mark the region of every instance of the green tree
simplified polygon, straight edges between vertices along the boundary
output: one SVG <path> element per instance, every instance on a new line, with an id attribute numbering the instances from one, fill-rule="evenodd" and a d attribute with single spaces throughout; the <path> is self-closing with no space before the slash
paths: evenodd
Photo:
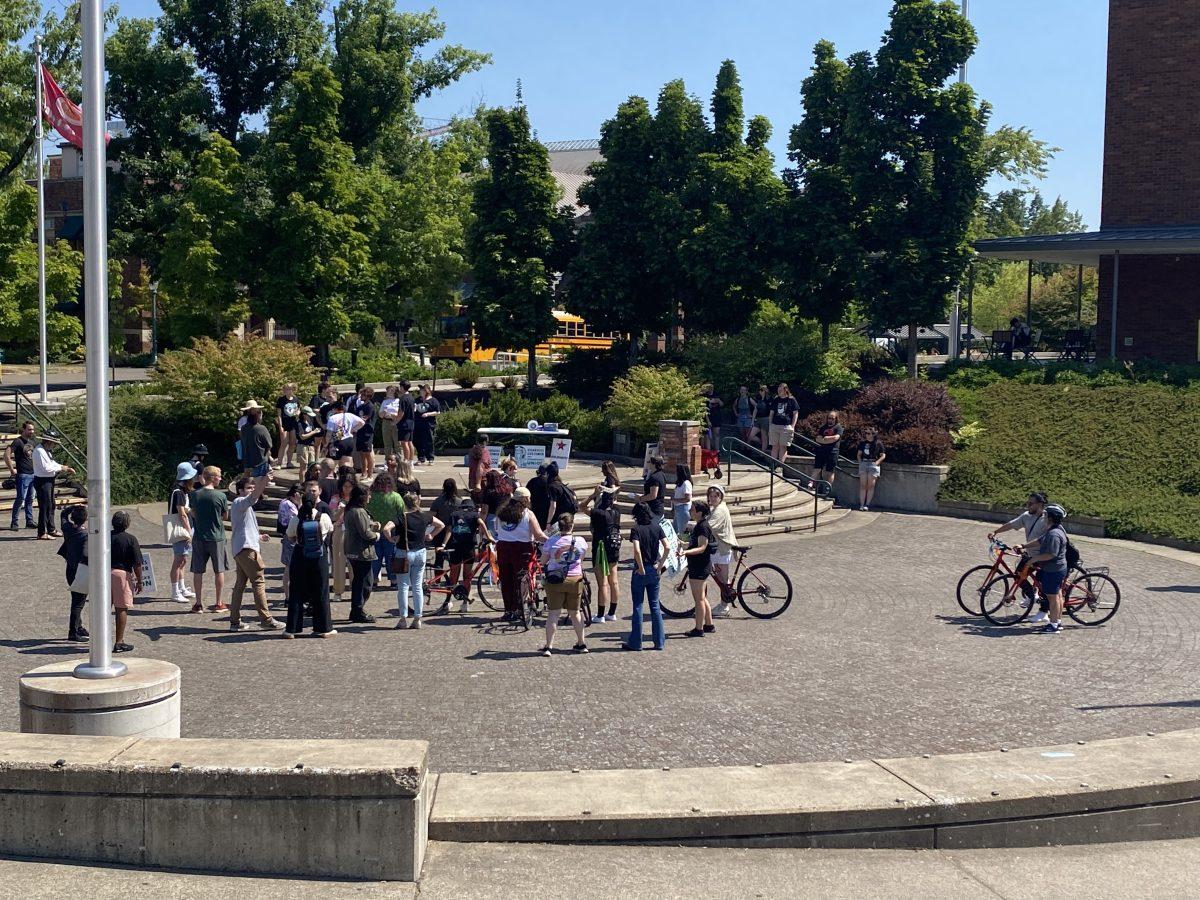
<path id="1" fill-rule="evenodd" d="M 700 395 L 700 384 L 692 381 L 685 373 L 671 366 L 635 366 L 613 383 L 611 394 L 605 408 L 614 426 L 631 433 L 640 441 L 652 440 L 659 434 L 659 421 L 665 419 L 682 419 L 699 420 L 703 417 L 705 405 Z"/>
<path id="2" fill-rule="evenodd" d="M 207 149 L 199 155 L 192 178 L 173 200 L 174 222 L 164 236 L 160 275 L 162 284 L 176 301 L 166 318 L 167 330 L 178 344 L 199 336 L 223 337 L 245 320 L 250 310 L 245 291 L 248 217 L 242 203 L 243 167 L 237 150 L 220 135 L 214 134 Z"/>
<path id="3" fill-rule="evenodd" d="M 266 109 L 299 67 L 317 58 L 325 44 L 325 27 L 320 18 L 323 0 L 174 0 L 164 3 L 160 26 L 169 45 L 189 48 L 205 75 L 216 105 L 215 129 L 232 144 L 237 142 L 247 118 Z"/>
<path id="4" fill-rule="evenodd" d="M 340 112 L 340 136 L 362 160 L 396 151 L 396 144 L 406 142 L 419 125 L 414 105 L 490 62 L 490 56 L 453 44 L 444 44 L 427 57 L 422 54 L 430 45 L 444 41 L 446 29 L 434 10 L 420 13 L 401 12 L 395 8 L 393 0 L 339 0 L 333 11 L 333 48 L 332 69 L 344 92 Z"/>
<path id="5" fill-rule="evenodd" d="M 558 209 L 559 190 L 550 170 L 547 148 L 533 138 L 526 108 L 492 110 L 487 117 L 489 140 L 489 172 L 476 183 L 473 202 L 474 219 L 468 231 L 468 252 L 477 283 L 469 311 L 481 342 L 486 346 L 524 348 L 528 353 L 528 390 L 534 393 L 537 384 L 536 345 L 550 337 L 557 327 L 553 314 L 556 274 L 562 270 L 568 250 L 572 223 L 569 213 Z"/>
<path id="6" fill-rule="evenodd" d="M 990 106 L 978 103 L 968 85 L 946 82 L 974 51 L 976 32 L 953 3 L 930 0 L 896 0 L 883 44 L 874 57 L 863 52 L 850 59 L 846 136 L 862 251 L 859 282 L 860 298 L 874 324 L 887 327 L 931 325 L 944 315 L 947 298 L 969 259 L 969 233 L 988 171 L 985 142 Z M 917 374 L 916 340 L 908 341 L 908 367 L 911 378 Z"/>

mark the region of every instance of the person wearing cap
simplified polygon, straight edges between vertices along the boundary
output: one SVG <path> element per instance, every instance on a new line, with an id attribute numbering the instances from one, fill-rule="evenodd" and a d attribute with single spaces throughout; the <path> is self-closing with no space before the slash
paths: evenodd
<path id="1" fill-rule="evenodd" d="M 55 500 L 54 496 L 55 482 L 58 474 L 73 475 L 75 470 L 56 461 L 52 455 L 52 451 L 61 441 L 51 433 L 44 433 L 41 438 L 41 443 L 33 452 L 33 486 L 38 508 L 38 540 L 48 540 L 59 535 L 54 523 Z"/>
<path id="2" fill-rule="evenodd" d="M 200 479 L 200 474 L 205 466 L 205 459 L 209 455 L 209 451 L 206 445 L 202 443 L 198 443 L 193 449 L 191 457 L 188 461 L 194 468 L 197 474 L 192 486 L 193 491 L 200 489 L 203 485 Z"/>
<path id="3" fill-rule="evenodd" d="M 1068 538 L 1062 526 L 1066 513 L 1062 506 L 1055 504 L 1045 506 L 1044 515 L 1050 525 L 1038 541 L 1038 552 L 1028 558 L 1030 563 L 1038 566 L 1037 577 L 1042 596 L 1048 601 L 1049 607 L 1048 615 L 1030 621 L 1041 621 L 1048 618 L 1042 629 L 1042 633 L 1057 634 L 1062 630 L 1061 619 L 1063 608 L 1062 585 L 1069 571 L 1067 560 Z"/>
<path id="4" fill-rule="evenodd" d="M 666 491 L 666 475 L 662 472 L 665 462 L 661 455 L 650 456 L 651 469 L 644 482 L 642 495 L 633 497 L 635 503 L 639 502 L 646 503 L 654 520 L 654 524 L 661 524 L 664 518 Z"/>
<path id="5" fill-rule="evenodd" d="M 299 466 L 302 471 L 306 471 L 307 467 L 317 462 L 317 442 L 324 430 L 317 420 L 317 415 L 311 406 L 303 406 L 300 412 L 296 433 L 297 455 Z"/>
<path id="6" fill-rule="evenodd" d="M 712 610 L 712 615 L 718 617 L 728 617 L 733 606 L 726 601 L 730 565 L 732 561 L 733 547 L 738 546 L 729 508 L 725 502 L 725 489 L 718 482 L 708 485 L 706 497 L 710 509 L 706 522 L 716 541 L 717 548 L 712 557 L 713 576 L 722 586 L 722 599 Z"/>
<path id="7" fill-rule="evenodd" d="M 192 548 L 192 526 L 190 516 L 190 495 L 198 474 L 196 469 L 189 461 L 177 465 L 176 480 L 168 502 L 168 515 L 177 517 L 182 528 L 187 531 L 187 539 L 172 543 L 173 558 L 170 572 L 171 588 L 170 601 L 178 603 L 187 603 L 194 599 L 194 593 L 185 584 L 184 573 Z"/>
<path id="8" fill-rule="evenodd" d="M 262 423 L 263 407 L 255 400 L 251 400 L 241 410 L 245 415 L 245 424 L 240 427 L 241 456 L 243 468 L 243 475 L 258 478 L 266 475 L 270 471 L 271 453 L 273 442 L 270 432 Z"/>

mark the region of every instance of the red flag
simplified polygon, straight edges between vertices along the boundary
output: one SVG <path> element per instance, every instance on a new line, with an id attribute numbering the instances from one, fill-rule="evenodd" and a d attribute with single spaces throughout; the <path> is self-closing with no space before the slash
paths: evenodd
<path id="1" fill-rule="evenodd" d="M 64 139 L 81 150 L 83 149 L 83 110 L 66 96 L 44 64 L 41 67 L 43 83 L 43 116 Z M 106 144 L 110 141 L 111 137 L 106 131 L 105 138 Z"/>

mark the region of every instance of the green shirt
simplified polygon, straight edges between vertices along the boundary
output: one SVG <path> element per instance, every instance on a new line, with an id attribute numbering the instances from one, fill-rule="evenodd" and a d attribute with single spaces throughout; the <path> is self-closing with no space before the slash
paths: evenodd
<path id="1" fill-rule="evenodd" d="M 405 510 L 405 505 L 400 494 L 393 492 L 387 493 L 372 494 L 366 507 L 368 513 L 372 521 L 380 522 L 381 527 L 392 521 L 400 520 Z"/>
<path id="2" fill-rule="evenodd" d="M 226 534 L 223 520 L 229 509 L 230 503 L 225 492 L 206 487 L 194 492 L 191 496 L 191 506 L 194 525 L 193 539 L 199 541 L 226 541 Z"/>

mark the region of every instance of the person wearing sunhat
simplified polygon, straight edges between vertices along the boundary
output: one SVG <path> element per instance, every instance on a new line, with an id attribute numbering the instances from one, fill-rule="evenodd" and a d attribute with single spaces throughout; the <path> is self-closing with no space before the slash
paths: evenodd
<path id="1" fill-rule="evenodd" d="M 54 522 L 55 501 L 54 496 L 56 478 L 59 474 L 74 475 L 74 469 L 57 462 L 52 455 L 54 448 L 61 443 L 58 437 L 48 431 L 41 436 L 40 445 L 33 450 L 34 481 L 33 485 L 38 508 L 38 540 L 48 540 L 59 535 Z"/>
<path id="2" fill-rule="evenodd" d="M 263 408 L 257 401 L 252 399 L 240 410 L 245 415 L 245 422 L 240 429 L 243 475 L 257 478 L 264 476 L 270 471 L 271 451 L 273 440 L 269 430 L 262 424 Z"/>
<path id="3" fill-rule="evenodd" d="M 323 433 L 323 427 L 319 422 L 315 410 L 310 406 L 303 406 L 300 412 L 296 434 L 298 463 L 301 470 L 306 471 L 308 467 L 317 461 L 317 441 Z"/>

